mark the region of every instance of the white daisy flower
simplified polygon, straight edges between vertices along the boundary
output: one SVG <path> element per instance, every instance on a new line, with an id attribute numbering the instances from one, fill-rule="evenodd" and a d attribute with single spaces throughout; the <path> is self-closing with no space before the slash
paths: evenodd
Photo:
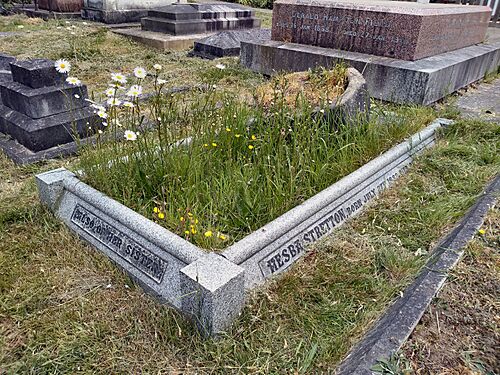
<path id="1" fill-rule="evenodd" d="M 98 132 L 99 134 L 103 134 L 103 131 L 99 129 Z"/>
<path id="2" fill-rule="evenodd" d="M 127 96 L 133 97 L 137 97 L 142 94 L 142 87 L 138 85 L 133 85 L 129 90 L 127 93 Z"/>
<path id="3" fill-rule="evenodd" d="M 163 79 L 158 79 L 157 82 L 159 85 L 163 85 L 163 84 L 167 83 L 167 81 Z"/>
<path id="4" fill-rule="evenodd" d="M 102 122 L 102 125 L 105 127 L 109 126 L 108 125 L 108 123 L 106 122 Z"/>
<path id="5" fill-rule="evenodd" d="M 60 59 L 55 62 L 55 67 L 58 73 L 69 73 L 70 69 L 71 69 L 71 65 L 67 60 L 63 59 Z"/>
<path id="6" fill-rule="evenodd" d="M 145 69 L 141 67 L 137 67 L 134 69 L 134 73 L 135 77 L 139 78 L 140 79 L 144 79 L 147 75 L 147 73 Z"/>
<path id="7" fill-rule="evenodd" d="M 160 69 L 161 71 L 162 67 L 160 64 L 155 64 L 153 67 L 154 69 L 159 71 Z"/>
<path id="8" fill-rule="evenodd" d="M 124 133 L 124 138 L 127 140 L 131 141 L 135 141 L 137 138 L 137 134 L 135 132 L 128 130 L 127 129 Z"/>
<path id="9" fill-rule="evenodd" d="M 132 102 L 128 101 L 125 101 L 123 104 L 124 107 L 130 108 L 134 108 L 135 106 Z"/>
<path id="10" fill-rule="evenodd" d="M 111 106 L 120 106 L 122 103 L 119 99 L 115 98 L 110 98 L 107 100 L 107 104 Z"/>
<path id="11" fill-rule="evenodd" d="M 105 91 L 105 95 L 109 97 L 111 97 L 115 96 L 115 92 L 116 92 L 115 88 L 109 87 L 111 88 L 109 88 Z"/>
<path id="12" fill-rule="evenodd" d="M 80 95 L 76 94 L 73 96 L 77 99 L 80 99 Z"/>
<path id="13" fill-rule="evenodd" d="M 78 78 L 74 77 L 68 77 L 67 79 L 66 77 L 66 82 L 72 85 L 80 85 L 81 83 L 81 82 Z"/>
<path id="14" fill-rule="evenodd" d="M 127 79 L 126 76 L 121 73 L 112 73 L 111 77 L 113 81 L 123 84 L 125 84 L 127 83 Z"/>
<path id="15" fill-rule="evenodd" d="M 98 111 L 104 111 L 105 113 L 106 109 L 104 106 L 96 104 L 97 103 L 93 103 L 92 102 L 91 107 L 97 110 Z M 86 99 L 85 99 L 86 101 L 88 100 Z"/>
<path id="16" fill-rule="evenodd" d="M 104 111 L 100 110 L 102 111 L 98 111 L 97 114 L 100 118 L 106 119 L 108 116 L 108 114 Z"/>
<path id="17" fill-rule="evenodd" d="M 223 70 L 227 67 L 223 64 L 217 64 L 216 67 L 217 68 L 221 70 Z"/>

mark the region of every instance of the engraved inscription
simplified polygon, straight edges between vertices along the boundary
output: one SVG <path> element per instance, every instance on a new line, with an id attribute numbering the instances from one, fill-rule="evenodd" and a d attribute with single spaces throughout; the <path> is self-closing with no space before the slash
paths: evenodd
<path id="1" fill-rule="evenodd" d="M 355 193 L 343 204 L 335 208 L 318 221 L 296 236 L 287 243 L 269 254 L 259 261 L 259 266 L 264 277 L 269 277 L 273 275 L 284 271 L 302 255 L 303 255 L 307 246 L 317 241 L 325 235 L 341 224 L 358 211 L 367 203 L 374 198 L 402 174 L 410 167 L 406 165 L 385 176 L 384 180 L 375 185 L 373 188 L 366 188 L 361 197 L 358 199 L 359 193 Z"/>
<path id="2" fill-rule="evenodd" d="M 135 267 L 144 274 L 153 280 L 157 283 L 161 283 L 167 267 L 168 262 L 146 249 L 128 236 L 117 229 L 82 206 L 78 204 L 75 207 L 71 217 L 71 222 L 75 224 L 80 228 L 118 255 L 127 262 Z"/>
<path id="3" fill-rule="evenodd" d="M 385 31 L 383 36 L 381 33 L 382 30 L 391 28 L 391 23 L 387 20 L 365 17 L 338 16 L 336 15 L 324 15 L 316 13 L 292 12 L 290 22 L 281 20 L 276 22 L 276 27 L 283 29 L 290 29 L 306 31 L 314 31 L 320 33 L 330 33 L 339 32 L 343 35 L 349 37 L 354 37 L 362 39 L 370 39 L 374 41 L 382 43 L 386 42 L 395 44 L 406 45 L 410 42 L 399 35 Z M 362 27 L 370 31 L 361 31 L 357 29 Z"/>

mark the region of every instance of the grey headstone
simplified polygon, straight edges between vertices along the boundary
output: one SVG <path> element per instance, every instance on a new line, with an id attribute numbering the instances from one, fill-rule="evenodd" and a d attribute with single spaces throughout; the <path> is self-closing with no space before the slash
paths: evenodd
<path id="1" fill-rule="evenodd" d="M 68 75 L 60 73 L 55 69 L 54 61 L 45 59 L 35 59 L 33 60 L 19 60 L 11 63 L 11 69 L 14 81 L 29 87 L 32 88 L 39 88 L 58 85 L 64 83 Z"/>
<path id="2" fill-rule="evenodd" d="M 94 109 L 90 107 L 87 101 L 87 89 L 85 85 L 72 85 L 65 82 L 67 75 L 56 72 L 55 61 L 40 59 L 24 61 L 13 61 L 7 57 L 0 56 L 0 66 L 8 61 L 12 76 L 3 77 L 0 73 L 0 133 L 5 133 L 33 152 L 39 152 L 56 146 L 74 141 L 75 137 L 85 138 L 93 134 L 102 124 Z"/>
<path id="3" fill-rule="evenodd" d="M 16 82 L 5 82 L 0 84 L 0 88 L 3 104 L 31 118 L 36 119 L 50 116 L 65 112 L 82 108 L 90 105 L 85 100 L 87 97 L 87 91 L 86 86 L 82 85 L 75 86 L 65 83 L 55 86 L 41 87 L 35 89 Z M 79 98 L 75 97 L 76 94 Z"/>
<path id="4" fill-rule="evenodd" d="M 228 56 L 237 56 L 240 54 L 241 42 L 264 42 L 271 39 L 271 29 L 251 29 L 249 30 L 243 30 L 223 31 L 199 40 L 194 43 L 194 47 L 193 54 L 202 57 L 211 59 Z"/>

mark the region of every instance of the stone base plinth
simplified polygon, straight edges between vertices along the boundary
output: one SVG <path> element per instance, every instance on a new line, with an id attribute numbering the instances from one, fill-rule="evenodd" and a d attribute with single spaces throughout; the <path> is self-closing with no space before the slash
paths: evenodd
<path id="1" fill-rule="evenodd" d="M 177 36 L 161 33 L 147 31 L 135 28 L 128 28 L 124 29 L 112 29 L 113 32 L 130 38 L 136 41 L 160 50 L 186 50 L 192 48 L 195 41 L 205 37 L 211 34 L 198 34 Z"/>
<path id="2" fill-rule="evenodd" d="M 23 8 L 21 11 L 29 17 L 40 18 L 44 20 L 57 19 L 77 19 L 81 18 L 81 12 L 55 12 L 41 9 L 37 10 L 33 8 Z"/>
<path id="3" fill-rule="evenodd" d="M 490 28 L 487 43 L 467 47 L 416 61 L 406 61 L 365 54 L 311 46 L 273 41 L 262 43 L 243 42 L 241 49 L 241 63 L 252 70 L 267 75 L 272 75 L 282 71 L 303 71 L 316 66 L 330 66 L 338 61 L 345 61 L 354 67 L 362 73 L 367 82 L 370 95 L 375 98 L 390 102 L 428 105 L 461 88 L 484 77 L 487 73 L 496 71 L 500 64 L 500 29 Z"/>
<path id="4" fill-rule="evenodd" d="M 68 143 L 73 141 L 77 135 L 83 138 L 94 133 L 100 124 L 99 117 L 93 113 L 96 111 L 90 107 L 83 108 L 39 119 L 33 119 L 6 106 L 0 104 L 0 132 L 8 135 L 30 150 L 36 152 L 48 149 L 58 145 Z"/>

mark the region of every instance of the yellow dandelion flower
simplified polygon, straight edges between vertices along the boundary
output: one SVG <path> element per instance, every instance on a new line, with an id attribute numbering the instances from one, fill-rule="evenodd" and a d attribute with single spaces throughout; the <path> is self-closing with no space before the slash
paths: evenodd
<path id="1" fill-rule="evenodd" d="M 230 128 L 226 128 L 227 133 L 228 132 L 231 132 L 231 129 Z"/>
<path id="2" fill-rule="evenodd" d="M 195 224 L 198 224 L 199 220 L 198 222 L 198 219 L 195 219 Z"/>
<path id="3" fill-rule="evenodd" d="M 217 147 L 217 143 L 213 142 L 212 145 L 213 147 Z"/>
<path id="4" fill-rule="evenodd" d="M 253 145 L 249 145 L 248 147 L 250 150 L 254 149 L 254 146 Z"/>
<path id="5" fill-rule="evenodd" d="M 252 135 L 251 138 L 252 140 L 256 140 L 258 138 L 254 135 Z"/>
<path id="6" fill-rule="evenodd" d="M 187 236 L 188 234 L 189 236 L 190 232 L 189 230 L 185 230 L 184 232 Z"/>
<path id="7" fill-rule="evenodd" d="M 219 233 L 218 236 L 218 238 L 222 240 L 226 240 L 228 238 L 223 234 Z"/>
<path id="8" fill-rule="evenodd" d="M 240 138 L 241 136 L 241 134 L 235 134 L 236 139 L 237 138 Z"/>
<path id="9" fill-rule="evenodd" d="M 164 219 L 165 218 L 165 214 L 161 212 L 158 213 L 158 218 L 160 219 Z"/>
<path id="10" fill-rule="evenodd" d="M 180 221 L 183 222 L 185 221 L 185 218 L 184 217 L 180 217 Z"/>
<path id="11" fill-rule="evenodd" d="M 191 217 L 194 215 L 192 213 L 188 213 L 188 216 Z"/>
<path id="12" fill-rule="evenodd" d="M 208 147 L 208 144 L 206 143 L 205 142 L 204 147 Z"/>
<path id="13" fill-rule="evenodd" d="M 212 237 L 213 234 L 212 231 L 206 231 L 204 234 L 205 237 Z"/>
<path id="14" fill-rule="evenodd" d="M 480 229 L 478 232 L 482 235 L 483 235 L 487 232 L 483 229 Z"/>
<path id="15" fill-rule="evenodd" d="M 155 213 L 159 213 L 160 211 L 161 210 L 157 207 L 154 207 L 153 212 Z"/>
<path id="16" fill-rule="evenodd" d="M 197 230 L 193 227 L 192 226 L 191 231 L 192 234 L 196 234 L 197 232 Z"/>

